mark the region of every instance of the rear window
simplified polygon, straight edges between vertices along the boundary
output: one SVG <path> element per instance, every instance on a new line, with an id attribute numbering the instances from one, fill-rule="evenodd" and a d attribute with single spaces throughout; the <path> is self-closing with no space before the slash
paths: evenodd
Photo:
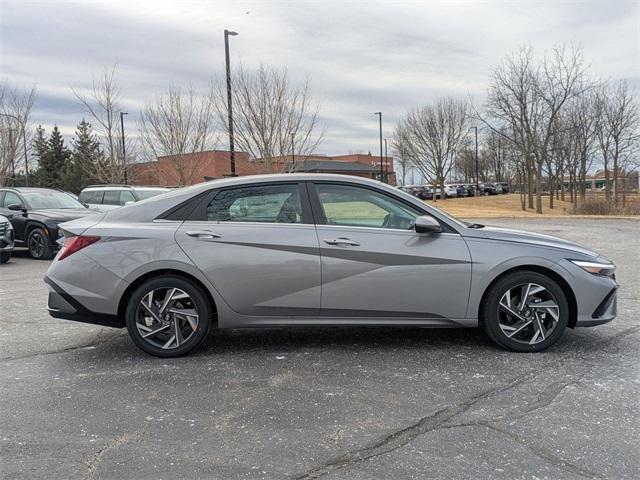
<path id="1" fill-rule="evenodd" d="M 103 199 L 104 191 L 95 190 L 97 191 L 85 191 L 81 192 L 78 198 L 80 202 L 90 204 L 102 204 Z"/>
<path id="2" fill-rule="evenodd" d="M 158 195 L 166 193 L 170 189 L 135 189 L 136 195 L 138 196 L 139 200 L 143 200 L 154 197 Z"/>

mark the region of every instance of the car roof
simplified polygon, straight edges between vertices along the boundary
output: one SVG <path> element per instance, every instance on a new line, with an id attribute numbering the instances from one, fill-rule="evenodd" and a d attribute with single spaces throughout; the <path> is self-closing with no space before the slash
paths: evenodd
<path id="1" fill-rule="evenodd" d="M 81 191 L 100 190 L 161 190 L 169 190 L 169 187 L 157 186 L 147 186 L 139 185 L 141 186 L 119 185 L 91 185 L 86 187 Z"/>
<path id="2" fill-rule="evenodd" d="M 25 193 L 42 191 L 47 192 L 54 192 L 65 193 L 60 190 L 48 188 L 36 187 L 0 187 L 0 190 L 4 191 L 5 190 L 10 190 L 15 191 L 21 193 Z"/>

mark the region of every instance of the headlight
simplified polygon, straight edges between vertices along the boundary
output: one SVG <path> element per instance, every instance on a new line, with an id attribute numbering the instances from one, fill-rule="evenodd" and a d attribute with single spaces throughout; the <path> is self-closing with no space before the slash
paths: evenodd
<path id="1" fill-rule="evenodd" d="M 574 264 L 578 266 L 584 270 L 592 274 L 599 275 L 609 276 L 613 276 L 616 268 L 612 263 L 606 263 L 589 261 L 573 260 L 569 260 Z"/>

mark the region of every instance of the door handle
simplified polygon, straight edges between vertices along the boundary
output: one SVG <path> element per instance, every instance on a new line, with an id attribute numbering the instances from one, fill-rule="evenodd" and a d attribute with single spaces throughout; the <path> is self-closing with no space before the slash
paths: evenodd
<path id="1" fill-rule="evenodd" d="M 188 236 L 197 238 L 206 239 L 220 238 L 221 236 L 220 234 L 207 230 L 200 230 L 196 231 L 189 231 L 185 232 Z"/>
<path id="2" fill-rule="evenodd" d="M 324 239 L 323 241 L 328 244 L 331 245 L 343 245 L 356 246 L 360 246 L 360 243 L 352 240 L 348 238 L 340 237 L 341 238 L 333 239 Z"/>

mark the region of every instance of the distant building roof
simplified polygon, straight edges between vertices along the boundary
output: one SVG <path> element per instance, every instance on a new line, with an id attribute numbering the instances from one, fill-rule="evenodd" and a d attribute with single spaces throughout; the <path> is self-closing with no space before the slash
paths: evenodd
<path id="1" fill-rule="evenodd" d="M 301 166 L 294 170 L 301 172 L 312 172 L 323 171 L 342 172 L 346 171 L 369 172 L 378 172 L 380 169 L 371 165 L 367 165 L 357 162 L 352 162 L 324 160 L 305 160 Z"/>

